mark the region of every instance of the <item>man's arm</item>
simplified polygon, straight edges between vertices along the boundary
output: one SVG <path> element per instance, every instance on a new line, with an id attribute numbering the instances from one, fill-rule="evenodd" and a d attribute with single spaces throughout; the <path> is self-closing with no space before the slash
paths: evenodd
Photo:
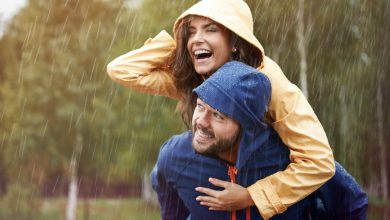
<path id="1" fill-rule="evenodd" d="M 355 180 L 340 164 L 336 162 L 336 172 L 334 176 L 326 183 L 316 191 L 316 207 L 315 219 L 346 219 L 365 220 L 367 217 L 368 199 L 367 195 Z"/>
<path id="2" fill-rule="evenodd" d="M 152 171 L 151 176 L 152 184 L 153 188 L 157 194 L 160 205 L 161 211 L 161 215 L 163 220 L 184 220 L 188 218 L 189 212 L 175 190 L 171 185 L 166 182 L 164 175 L 160 172 L 158 162 Z"/>

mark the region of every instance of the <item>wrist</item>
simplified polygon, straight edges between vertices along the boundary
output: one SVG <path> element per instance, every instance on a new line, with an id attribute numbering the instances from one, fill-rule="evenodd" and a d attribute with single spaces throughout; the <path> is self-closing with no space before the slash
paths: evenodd
<path id="1" fill-rule="evenodd" d="M 246 189 L 247 193 L 246 200 L 246 207 L 250 207 L 255 205 L 254 201 L 251 196 L 248 190 L 249 189 Z"/>

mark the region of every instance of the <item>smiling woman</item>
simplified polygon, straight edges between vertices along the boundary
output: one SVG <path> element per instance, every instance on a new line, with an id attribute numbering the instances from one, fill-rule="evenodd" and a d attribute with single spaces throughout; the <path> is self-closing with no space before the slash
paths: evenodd
<path id="1" fill-rule="evenodd" d="M 179 105 L 184 122 L 188 125 L 190 124 L 196 100 L 195 96 L 192 92 L 193 88 L 202 82 L 222 65 L 230 60 L 235 60 L 240 61 L 255 68 L 259 66 L 262 60 L 261 52 L 259 48 L 253 47 L 249 42 L 244 40 L 231 30 L 207 17 L 194 15 L 189 15 L 178 21 L 175 26 L 175 30 L 177 45 L 177 49 L 173 51 L 170 57 L 171 61 L 170 65 L 174 70 L 173 74 L 175 78 L 174 83 L 178 94 L 185 94 L 182 100 L 182 105 Z"/>

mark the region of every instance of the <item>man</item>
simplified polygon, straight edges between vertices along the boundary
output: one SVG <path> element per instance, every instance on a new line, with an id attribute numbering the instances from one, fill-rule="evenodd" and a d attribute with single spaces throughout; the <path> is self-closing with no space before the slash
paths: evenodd
<path id="1" fill-rule="evenodd" d="M 288 148 L 284 145 L 275 131 L 265 123 L 264 115 L 270 98 L 271 88 L 268 78 L 254 69 L 239 62 L 233 61 L 224 65 L 201 85 L 193 90 L 198 97 L 192 120 L 192 130 L 173 137 L 163 145 L 156 165 L 152 173 L 153 187 L 158 195 L 163 219 L 185 219 L 189 216 L 193 219 L 261 219 L 260 213 L 253 204 L 253 199 L 243 200 L 242 208 L 244 209 L 230 212 L 208 210 L 207 202 L 212 202 L 212 196 L 200 203 L 196 200 L 206 195 L 194 189 L 200 187 L 215 192 L 219 191 L 224 185 L 212 184 L 208 181 L 210 177 L 224 181 L 229 181 L 243 187 L 247 187 L 259 179 L 285 169 L 290 162 Z M 335 202 L 335 197 L 330 196 L 317 202 L 317 196 L 313 195 L 291 206 L 286 210 L 281 210 L 272 219 L 308 219 L 324 215 L 317 209 L 328 213 L 329 208 L 338 209 L 331 202 Z M 341 184 L 348 183 L 348 186 L 357 190 L 345 200 L 347 205 L 353 203 L 353 207 L 344 208 L 343 211 L 330 213 L 333 217 L 351 210 L 359 214 L 366 208 L 367 202 L 365 194 L 361 192 L 356 183 L 351 178 L 344 178 Z M 329 194 L 329 186 L 324 185 L 317 193 L 319 198 Z M 336 172 L 335 179 L 340 180 L 340 175 L 347 177 L 341 172 L 338 177 Z"/>

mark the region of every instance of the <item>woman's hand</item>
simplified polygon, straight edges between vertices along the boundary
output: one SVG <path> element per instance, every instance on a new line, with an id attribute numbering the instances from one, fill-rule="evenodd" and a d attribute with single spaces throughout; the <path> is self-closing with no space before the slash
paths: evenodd
<path id="1" fill-rule="evenodd" d="M 208 206 L 209 210 L 224 211 L 240 210 L 254 205 L 254 203 L 247 189 L 237 184 L 225 181 L 220 180 L 215 178 L 209 178 L 209 182 L 216 186 L 221 187 L 225 189 L 220 191 L 216 190 L 213 190 L 209 188 L 199 187 L 195 188 L 196 191 L 206 194 L 206 196 L 199 196 L 195 199 L 200 202 L 201 205 Z"/>

